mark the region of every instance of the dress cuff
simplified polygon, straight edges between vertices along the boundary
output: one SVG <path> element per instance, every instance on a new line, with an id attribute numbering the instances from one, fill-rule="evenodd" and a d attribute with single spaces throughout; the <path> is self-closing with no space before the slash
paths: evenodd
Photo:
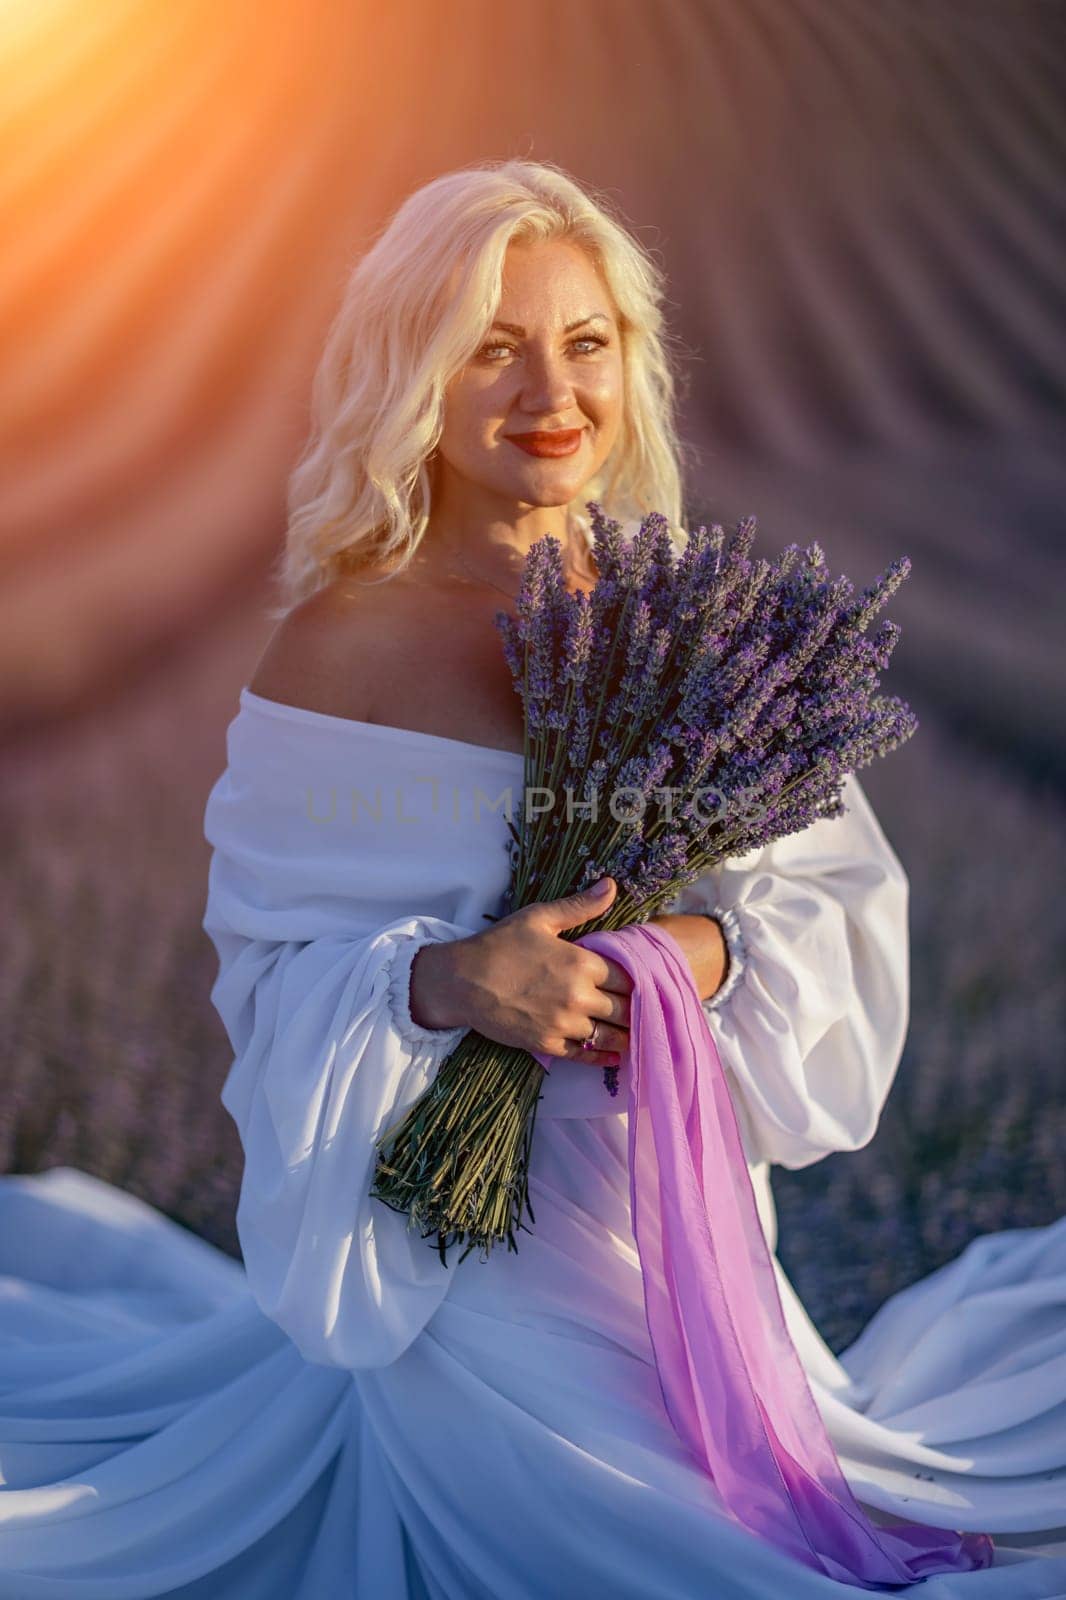
<path id="1" fill-rule="evenodd" d="M 701 1002 L 705 1010 L 717 1010 L 729 999 L 739 984 L 747 963 L 747 950 L 736 909 L 718 907 L 701 913 L 720 923 L 728 954 L 728 969 L 723 983 L 715 993 Z"/>
<path id="2" fill-rule="evenodd" d="M 446 1054 L 455 1048 L 468 1029 L 465 1025 L 442 1028 L 428 1028 L 416 1022 L 410 1013 L 410 984 L 412 964 L 419 951 L 430 942 L 443 942 L 436 934 L 404 935 L 398 940 L 396 950 L 389 967 L 387 997 L 394 1025 L 398 1033 L 410 1044 L 418 1048 L 429 1046 L 441 1049 Z"/>

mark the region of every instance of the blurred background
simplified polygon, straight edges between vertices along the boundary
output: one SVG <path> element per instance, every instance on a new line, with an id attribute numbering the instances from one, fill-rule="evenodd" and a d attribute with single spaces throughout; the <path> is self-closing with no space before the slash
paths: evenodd
<path id="1" fill-rule="evenodd" d="M 200 924 L 207 885 L 202 809 L 225 760 L 225 729 L 267 636 L 268 568 L 283 538 L 285 477 L 305 435 L 310 377 L 348 271 L 370 237 L 409 190 L 455 166 L 513 155 L 554 161 L 610 196 L 669 273 L 671 324 L 683 354 L 682 428 L 690 449 L 688 521 L 758 518 L 763 551 L 817 537 L 834 567 L 865 583 L 896 554 L 910 553 L 914 572 L 891 610 L 905 630 L 887 685 L 911 698 L 923 725 L 911 745 L 865 775 L 866 788 L 912 880 L 913 1012 L 907 1054 L 872 1144 L 797 1173 L 775 1169 L 782 1260 L 824 1337 L 839 1352 L 886 1296 L 956 1254 L 977 1232 L 1042 1224 L 1066 1211 L 1062 1053 L 1066 1032 L 1066 697 L 1063 693 L 1066 328 L 1062 242 L 1066 208 L 1066 4 L 1049 0 L 589 0 L 500 7 L 494 0 L 179 0 L 0 0 L 0 451 L 0 831 L 6 948 L 0 967 L 0 1168 L 12 1172 L 70 1163 L 126 1187 L 234 1253 L 240 1146 L 218 1099 L 230 1051 L 208 997 L 216 959 Z"/>

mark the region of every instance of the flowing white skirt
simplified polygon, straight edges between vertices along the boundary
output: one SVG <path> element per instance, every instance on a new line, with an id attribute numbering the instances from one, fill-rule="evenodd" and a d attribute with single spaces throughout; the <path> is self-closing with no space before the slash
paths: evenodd
<path id="1" fill-rule="evenodd" d="M 539 1146 L 530 1190 L 538 1225 L 515 1253 L 468 1258 L 432 1321 L 396 1362 L 365 1372 L 309 1364 L 252 1300 L 242 1266 L 128 1194 L 70 1168 L 0 1179 L 0 1600 L 131 1600 L 164 1595 L 215 1600 L 530 1600 L 610 1594 L 613 1600 L 789 1600 L 858 1592 L 799 1567 L 723 1516 L 713 1486 L 683 1451 L 665 1415 L 644 1323 L 638 1261 L 615 1236 L 602 1283 L 564 1250 L 575 1219 L 553 1228 L 576 1172 L 624 1159 L 624 1119 L 558 1120 Z M 779 1267 L 779 1282 L 793 1336 L 850 1484 L 876 1521 L 907 1520 L 991 1532 L 998 1546 L 993 1568 L 925 1580 L 923 1596 L 1066 1597 L 1066 1217 L 1050 1227 L 984 1235 L 942 1269 L 889 1299 L 839 1361 L 819 1337 Z M 518 1292 L 522 1250 L 549 1253 L 554 1299 L 527 1303 Z"/>

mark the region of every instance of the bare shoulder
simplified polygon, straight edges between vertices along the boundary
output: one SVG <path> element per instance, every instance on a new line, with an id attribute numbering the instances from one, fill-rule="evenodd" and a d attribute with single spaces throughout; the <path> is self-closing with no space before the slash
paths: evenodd
<path id="1" fill-rule="evenodd" d="M 339 578 L 303 601 L 278 622 L 258 662 L 248 687 L 260 696 L 294 706 L 362 720 L 370 706 L 394 637 L 396 615 L 402 608 L 401 585 L 388 582 L 369 586 Z"/>

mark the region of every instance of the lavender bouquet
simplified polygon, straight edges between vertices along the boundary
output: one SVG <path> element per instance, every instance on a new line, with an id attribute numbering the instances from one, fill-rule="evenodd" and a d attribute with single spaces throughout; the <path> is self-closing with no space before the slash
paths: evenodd
<path id="1" fill-rule="evenodd" d="M 902 557 L 857 598 L 847 577 L 830 577 L 821 547 L 789 545 L 775 562 L 751 557 L 757 519 L 748 516 L 727 536 L 719 524 L 692 531 L 676 558 L 665 516 L 649 512 L 631 540 L 590 501 L 598 581 L 590 595 L 566 590 L 560 542 L 549 536 L 534 543 L 527 556 L 514 618 L 501 610 L 495 620 L 525 716 L 523 805 L 512 835 L 508 910 L 574 893 L 608 874 L 619 890 L 607 912 L 560 935 L 567 939 L 647 921 L 672 902 L 680 888 L 720 862 L 843 812 L 843 779 L 908 739 L 917 721 L 904 701 L 876 693 L 900 629 L 886 619 L 870 634 L 870 625 L 910 570 Z M 381 1138 L 371 1194 L 410 1216 L 408 1225 L 436 1235 L 442 1262 L 452 1241 L 488 1250 L 503 1237 L 513 1250 L 528 1200 L 528 1162 L 544 1069 L 530 1053 L 468 1031 L 418 1101 Z M 617 1093 L 617 1068 L 604 1069 L 605 1092 Z M 552 803 L 525 807 L 530 795 L 539 791 Z"/>

